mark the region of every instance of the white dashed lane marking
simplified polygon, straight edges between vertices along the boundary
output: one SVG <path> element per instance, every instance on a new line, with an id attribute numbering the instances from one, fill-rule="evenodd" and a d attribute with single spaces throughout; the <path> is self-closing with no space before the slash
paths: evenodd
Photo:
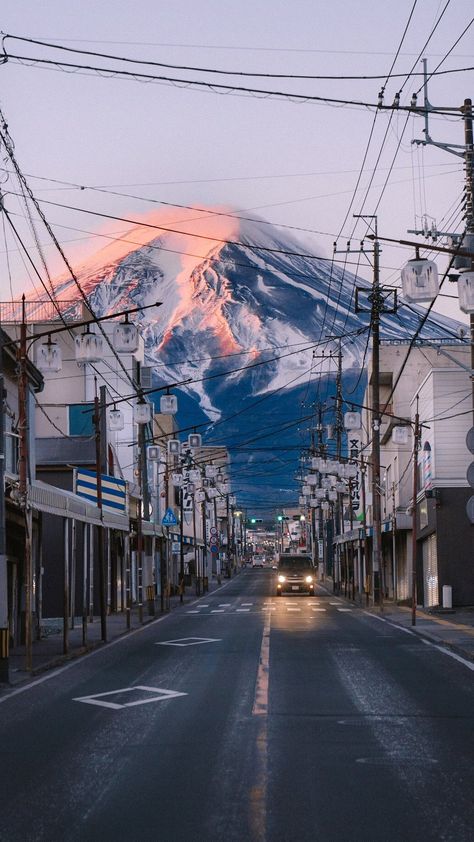
<path id="1" fill-rule="evenodd" d="M 250 609 L 248 608 L 240 608 L 236 609 L 236 611 L 237 613 L 242 612 L 250 612 Z"/>
<path id="2" fill-rule="evenodd" d="M 210 613 L 225 613 L 225 610 L 223 609 L 215 609 L 210 611 L 212 612 Z"/>

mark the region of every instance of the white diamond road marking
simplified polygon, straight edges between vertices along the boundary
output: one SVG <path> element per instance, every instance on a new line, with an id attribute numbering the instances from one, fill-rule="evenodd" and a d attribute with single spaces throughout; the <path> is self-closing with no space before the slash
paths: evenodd
<path id="1" fill-rule="evenodd" d="M 186 638 L 173 640 L 161 642 L 156 642 L 155 645 L 173 646 L 180 647 L 185 647 L 207 643 L 214 642 L 218 642 L 222 639 L 218 639 L 195 637 Z"/>
<path id="2" fill-rule="evenodd" d="M 131 687 L 114 690 L 103 693 L 73 698 L 73 701 L 81 702 L 87 704 L 101 706 L 109 709 L 118 710 L 149 703 L 163 701 L 169 699 L 189 695 L 186 693 L 168 690 L 161 688 L 137 685 Z M 150 697 L 131 702 L 121 704 L 109 701 L 103 701 L 104 697 L 108 697 L 122 693 L 128 693 L 135 691 L 140 691 L 154 694 L 150 699 Z"/>

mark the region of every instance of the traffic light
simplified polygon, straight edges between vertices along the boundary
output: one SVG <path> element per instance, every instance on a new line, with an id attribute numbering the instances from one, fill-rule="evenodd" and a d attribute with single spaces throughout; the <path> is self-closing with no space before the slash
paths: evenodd
<path id="1" fill-rule="evenodd" d="M 253 525 L 258 523 L 262 523 L 264 519 L 260 518 L 253 517 L 249 519 L 249 523 Z"/>
<path id="2" fill-rule="evenodd" d="M 282 515 L 279 515 L 278 514 L 277 519 L 280 523 L 283 519 L 283 516 Z"/>

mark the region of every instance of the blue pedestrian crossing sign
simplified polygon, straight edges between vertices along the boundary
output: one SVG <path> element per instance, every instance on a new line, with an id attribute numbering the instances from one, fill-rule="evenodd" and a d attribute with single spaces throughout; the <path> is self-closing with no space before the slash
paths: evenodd
<path id="1" fill-rule="evenodd" d="M 177 519 L 172 509 L 168 507 L 162 519 L 162 526 L 173 526 L 177 525 Z"/>

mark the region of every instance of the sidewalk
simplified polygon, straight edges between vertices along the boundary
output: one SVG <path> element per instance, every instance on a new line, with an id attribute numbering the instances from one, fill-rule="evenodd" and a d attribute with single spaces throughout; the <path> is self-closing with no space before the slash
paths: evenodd
<path id="1" fill-rule="evenodd" d="M 0 691 L 26 681 L 32 677 L 83 655 L 105 644 L 101 641 L 101 627 L 100 616 L 94 616 L 93 621 L 87 623 L 87 644 L 83 645 L 82 617 L 74 619 L 74 628 L 69 628 L 69 650 L 67 655 L 63 651 L 63 618 L 43 620 L 42 625 L 42 636 L 40 640 L 34 640 L 32 648 L 32 671 L 26 670 L 26 658 L 24 645 L 12 648 L 9 655 L 9 684 L 0 685 Z M 107 616 L 107 643 L 112 641 L 150 623 L 157 618 L 171 614 L 183 604 L 189 604 L 197 599 L 194 586 L 188 586 L 184 595 L 182 604 L 179 596 L 170 597 L 170 610 L 161 612 L 159 596 L 155 601 L 155 615 L 149 615 L 147 602 L 143 606 L 143 622 L 140 622 L 138 606 L 134 605 L 130 613 L 130 628 L 127 627 L 127 618 L 125 612 L 111 614 Z M 204 596 L 211 593 L 220 587 L 215 577 L 209 583 L 209 589 Z M 222 584 L 230 580 L 222 578 Z"/>
<path id="2" fill-rule="evenodd" d="M 474 606 L 454 608 L 448 611 L 439 608 L 427 609 L 417 607 L 416 616 L 416 625 L 412 627 L 412 613 L 410 607 L 396 605 L 392 602 L 384 602 L 383 611 L 377 606 L 371 606 L 367 607 L 342 595 L 337 599 L 344 599 L 347 604 L 355 605 L 370 614 L 413 632 L 420 637 L 447 648 L 464 658 L 474 661 Z M 332 583 L 328 578 L 327 585 L 321 585 L 333 596 Z"/>

